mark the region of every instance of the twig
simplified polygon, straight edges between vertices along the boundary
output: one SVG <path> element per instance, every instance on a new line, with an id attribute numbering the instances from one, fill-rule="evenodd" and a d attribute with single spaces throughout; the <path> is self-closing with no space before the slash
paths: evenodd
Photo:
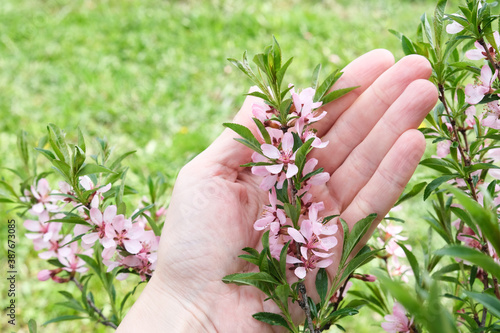
<path id="1" fill-rule="evenodd" d="M 305 312 L 308 324 L 308 327 L 310 331 L 310 333 L 315 333 L 315 331 L 314 326 L 312 321 L 311 312 L 309 304 L 305 286 L 303 282 L 299 282 L 299 291 L 301 295 L 302 299 L 299 303 L 299 304 L 304 311 Z"/>
<path id="2" fill-rule="evenodd" d="M 102 321 L 98 321 L 102 324 L 106 326 L 112 327 L 113 329 L 117 329 L 117 326 L 106 317 L 102 312 L 94 303 L 90 298 L 91 297 L 86 296 L 86 300 L 88 305 L 102 318 Z M 76 285 L 81 292 L 83 292 L 83 287 L 73 276 L 71 279 Z"/>
<path id="3" fill-rule="evenodd" d="M 438 84 L 439 94 L 439 98 L 443 105 L 449 119 L 453 131 L 454 137 L 454 141 L 458 143 L 458 149 L 460 153 L 463 162 L 465 166 L 470 166 L 471 162 L 464 151 L 463 147 L 462 147 L 454 119 L 452 118 L 450 110 L 448 105 L 446 101 L 444 87 L 441 83 Z M 472 196 L 475 201 L 479 201 L 478 200 L 476 192 L 470 173 L 465 180 L 469 186 Z"/>

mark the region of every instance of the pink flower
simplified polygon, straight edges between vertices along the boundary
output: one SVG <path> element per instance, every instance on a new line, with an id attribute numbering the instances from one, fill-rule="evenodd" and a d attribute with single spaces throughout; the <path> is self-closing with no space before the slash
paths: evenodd
<path id="1" fill-rule="evenodd" d="M 33 240 L 34 249 L 37 251 L 47 248 L 53 248 L 58 242 L 62 237 L 59 233 L 62 227 L 62 223 L 56 222 L 48 222 L 50 219 L 48 211 L 43 211 L 39 216 L 39 220 L 26 220 L 23 224 L 26 229 L 35 233 L 26 233 L 26 237 Z M 39 254 L 43 256 L 46 254 Z"/>
<path id="2" fill-rule="evenodd" d="M 37 202 L 31 209 L 33 213 L 37 215 L 42 213 L 45 210 L 52 212 L 57 211 L 59 207 L 53 203 L 58 200 L 51 193 L 48 181 L 44 178 L 41 178 L 37 184 L 37 188 L 31 185 L 31 192 L 33 196 L 37 201 Z"/>
<path id="3" fill-rule="evenodd" d="M 447 25 L 446 28 L 446 32 L 450 34 L 455 34 L 461 32 L 464 28 L 462 25 L 455 21 L 451 22 L 453 23 Z"/>
<path id="4" fill-rule="evenodd" d="M 99 188 L 94 192 L 91 194 L 90 198 L 89 198 L 91 202 L 90 207 L 94 208 L 98 208 L 100 204 L 103 200 L 104 198 L 102 194 L 103 193 L 107 192 L 111 187 L 111 183 L 110 183 L 105 186 Z M 87 191 L 89 191 L 94 189 L 98 186 L 94 186 L 94 185 L 91 179 L 87 176 L 84 176 L 79 178 L 80 183 L 83 188 Z"/>
<path id="5" fill-rule="evenodd" d="M 470 104 L 474 105 L 480 102 L 484 97 L 487 93 L 493 92 L 491 87 L 493 83 L 497 77 L 498 72 L 496 69 L 493 75 L 491 69 L 487 64 L 482 67 L 480 81 L 481 79 L 481 84 L 475 85 L 470 84 L 466 86 L 465 91 L 466 97 L 465 101 Z"/>
<path id="6" fill-rule="evenodd" d="M 481 122 L 483 126 L 489 127 L 495 129 L 500 129 L 500 108 L 497 101 L 493 102 L 487 103 L 487 112 L 485 113 Z"/>
<path id="7" fill-rule="evenodd" d="M 287 255 L 287 263 L 300 265 L 295 270 L 296 276 L 302 279 L 306 276 L 307 271 L 310 271 L 318 267 L 326 268 L 334 262 L 330 259 L 326 259 L 334 253 L 327 253 L 338 244 L 336 237 L 332 236 L 338 229 L 336 225 L 324 225 L 317 221 L 317 209 L 313 205 L 309 213 L 309 220 L 303 221 L 299 231 L 292 227 L 287 228 L 288 234 L 292 237 L 295 242 L 302 244 L 300 248 L 301 259 Z M 319 237 L 323 235 L 331 237 Z"/>
<path id="8" fill-rule="evenodd" d="M 388 269 L 391 276 L 394 277 L 399 276 L 402 282 L 408 283 L 409 281 L 408 275 L 413 275 L 413 272 L 409 266 L 400 263 L 396 256 L 393 256 L 388 262 Z"/>
<path id="9" fill-rule="evenodd" d="M 320 256 L 316 254 L 309 255 L 306 251 L 306 256 L 302 255 L 300 259 L 288 255 L 286 262 L 289 264 L 295 264 L 302 265 L 297 267 L 294 271 L 295 275 L 300 279 L 304 279 L 308 271 L 312 271 L 316 268 L 325 268 L 331 265 L 334 262 L 330 259 L 324 259 L 324 256 Z"/>
<path id="10" fill-rule="evenodd" d="M 256 119 L 257 118 L 260 121 L 266 126 L 274 127 L 278 128 L 280 127 L 280 123 L 279 122 L 274 120 L 269 120 L 273 117 L 276 116 L 277 111 L 266 104 L 260 104 L 254 103 L 252 106 L 252 113 Z"/>
<path id="11" fill-rule="evenodd" d="M 270 192 L 269 195 L 270 206 L 265 206 L 261 218 L 257 220 L 254 224 L 254 229 L 258 231 L 264 230 L 269 227 L 272 234 L 278 234 L 280 227 L 286 223 L 286 217 L 285 212 L 277 207 L 277 196 L 275 188 L 273 187 Z"/>
<path id="12" fill-rule="evenodd" d="M 78 231 L 80 232 L 86 229 L 92 231 L 91 233 L 87 234 L 82 237 L 82 246 L 91 246 L 98 240 L 102 240 L 101 242 L 106 248 L 108 244 L 114 245 L 111 239 L 105 238 L 106 234 L 105 227 L 106 229 L 106 224 L 111 223 L 116 216 L 117 208 L 115 205 L 110 205 L 105 209 L 104 214 L 97 208 L 94 207 L 90 209 L 90 222 L 94 225 L 92 228 L 84 226 L 81 226 Z"/>
<path id="13" fill-rule="evenodd" d="M 285 167 L 286 173 L 286 178 L 290 178 L 297 174 L 298 168 L 294 163 L 295 158 L 295 154 L 293 150 L 294 141 L 292 133 L 285 133 L 281 145 L 281 150 L 270 144 L 263 144 L 261 147 L 264 156 L 272 160 L 276 164 L 265 166 L 266 170 L 273 174 L 279 174 Z"/>
<path id="14" fill-rule="evenodd" d="M 395 301 L 393 309 L 393 313 L 390 315 L 386 315 L 384 318 L 387 322 L 382 323 L 381 325 L 384 330 L 389 333 L 409 333 L 413 323 L 413 319 L 410 321 L 406 315 L 406 312 L 402 305 L 396 302 Z"/>
<path id="15" fill-rule="evenodd" d="M 122 247 L 128 252 L 132 254 L 137 254 L 142 248 L 139 238 L 141 237 L 145 230 L 137 223 L 132 224 L 131 219 L 125 219 L 124 215 L 119 214 L 115 216 L 111 222 L 105 225 L 105 237 L 102 242 L 105 249 L 102 254 L 103 258 L 108 259 L 112 256 L 118 246 Z"/>
<path id="16" fill-rule="evenodd" d="M 437 143 L 437 157 L 442 158 L 446 157 L 450 152 L 451 142 L 450 140 L 444 140 Z"/>
<path id="17" fill-rule="evenodd" d="M 486 155 L 494 161 L 492 162 L 497 164 L 497 166 L 500 161 L 500 148 L 493 148 L 495 149 L 490 149 Z M 490 176 L 491 176 L 496 179 L 500 179 L 500 169 L 490 169 L 488 172 Z"/>
<path id="18" fill-rule="evenodd" d="M 322 142 L 321 139 L 316 136 L 316 132 L 314 130 L 310 130 L 306 129 L 305 128 L 306 123 L 305 123 L 303 118 L 300 118 L 296 120 L 295 129 L 296 131 L 300 136 L 303 142 L 306 142 L 312 138 L 313 138 L 313 143 L 312 141 L 311 147 L 316 148 L 323 148 L 327 146 L 329 142 L 329 141 Z"/>
<path id="19" fill-rule="evenodd" d="M 77 272 L 82 273 L 86 272 L 88 269 L 85 265 L 85 261 L 77 256 L 76 254 L 80 253 L 77 242 L 74 242 L 68 245 L 70 251 L 59 252 L 58 257 L 59 262 L 63 265 L 62 269 L 71 273 Z M 93 252 L 93 249 L 89 249 L 81 253 L 88 256 L 91 256 Z"/>
<path id="20" fill-rule="evenodd" d="M 316 91 L 312 88 L 307 88 L 303 90 L 300 94 L 296 94 L 293 87 L 290 92 L 291 92 L 293 103 L 295 109 L 292 113 L 292 115 L 299 118 L 303 120 L 304 124 L 307 125 L 320 120 L 326 116 L 326 111 L 324 111 L 319 115 L 315 115 L 313 111 L 321 106 L 323 102 L 312 102 Z"/>
<path id="21" fill-rule="evenodd" d="M 266 166 L 255 166 L 251 168 L 251 172 L 255 175 L 263 177 L 260 187 L 262 190 L 267 191 L 276 185 L 278 189 L 282 188 L 283 183 L 286 179 L 286 174 L 282 171 L 277 174 L 273 174 L 267 170 Z M 261 162 L 270 162 L 266 157 L 261 155 L 255 152 L 252 156 L 252 161 L 256 163 Z"/>
<path id="22" fill-rule="evenodd" d="M 475 60 L 488 59 L 487 51 L 488 52 L 490 53 L 492 58 L 495 59 L 495 56 L 496 57 L 494 48 L 489 44 L 487 44 L 488 51 L 484 48 L 477 40 L 474 44 L 476 48 L 468 51 L 465 54 L 466 57 L 471 60 Z M 498 32 L 496 30 L 493 34 L 496 43 L 497 43 L 498 46 L 500 42 L 500 37 Z"/>
<path id="23" fill-rule="evenodd" d="M 475 118 L 476 112 L 476 108 L 473 106 L 469 106 L 465 111 L 466 116 L 467 116 L 465 120 L 466 124 L 471 127 L 474 126 L 476 122 Z"/>

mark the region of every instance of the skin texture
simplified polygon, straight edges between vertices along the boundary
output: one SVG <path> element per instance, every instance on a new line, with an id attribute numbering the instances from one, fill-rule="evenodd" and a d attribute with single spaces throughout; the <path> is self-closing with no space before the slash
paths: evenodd
<path id="1" fill-rule="evenodd" d="M 253 230 L 253 223 L 260 216 L 262 205 L 267 203 L 267 194 L 258 188 L 260 179 L 238 165 L 250 161 L 252 151 L 234 140 L 237 135 L 227 128 L 210 146 L 181 170 L 175 186 L 162 235 L 155 274 L 123 321 L 117 332 L 274 332 L 274 329 L 253 319 L 251 314 L 262 311 L 277 311 L 270 302 L 263 302 L 265 296 L 256 288 L 227 285 L 221 282 L 222 277 L 231 273 L 251 271 L 253 267 L 237 257 L 244 246 L 257 247 L 262 233 Z M 320 160 L 320 166 L 332 174 L 330 182 L 314 191 L 314 201 L 324 201 L 326 208 L 324 215 L 339 214 L 350 225 L 372 213 L 377 213 L 379 218 L 372 228 L 385 216 L 399 196 L 413 173 L 425 149 L 424 136 L 416 129 L 437 101 L 437 93 L 434 85 L 427 80 L 431 73 L 430 65 L 423 57 L 409 55 L 395 64 L 392 54 L 385 50 L 374 50 L 355 60 L 343 70 L 344 74 L 333 89 L 355 86 L 359 88 L 324 108 L 329 113 L 318 125 L 318 136 L 331 142 L 326 148 L 315 150 L 312 156 Z M 255 129 L 251 116 L 251 105 L 258 100 L 249 96 L 233 121 Z M 329 273 L 334 274 L 337 269 L 341 249 L 336 247 Z M 312 295 L 315 274 L 308 274 L 306 285 Z M 301 309 L 295 314 L 299 321 L 302 315 Z"/>

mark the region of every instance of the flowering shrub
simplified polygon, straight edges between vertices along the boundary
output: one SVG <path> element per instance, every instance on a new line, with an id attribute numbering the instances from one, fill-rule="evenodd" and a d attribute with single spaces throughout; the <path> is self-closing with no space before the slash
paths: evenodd
<path id="1" fill-rule="evenodd" d="M 166 189 L 163 178 L 149 179 L 151 199 L 144 197 L 139 208 L 127 216 L 127 206 L 123 200 L 124 196 L 136 191 L 125 185 L 126 168 L 121 165 L 122 160 L 134 152 L 129 152 L 110 161 L 110 149 L 105 141 L 100 141 L 101 152 L 93 157 L 94 163 L 88 161 L 84 136 L 79 132 L 78 144 L 72 145 L 65 142 L 64 133 L 52 123 L 48 128 L 48 135 L 40 141 L 37 151 L 49 160 L 55 173 L 62 179 L 57 189 L 51 189 L 46 177 L 53 172 L 37 173 L 36 169 L 24 176 L 21 170 L 11 170 L 21 178 L 20 195 L 7 182 L 1 182 L 10 195 L 1 201 L 15 203 L 21 215 L 27 217 L 23 224 L 28 232 L 25 236 L 33 241 L 33 246 L 41 259 L 47 260 L 47 268 L 37 273 L 40 281 L 52 280 L 58 283 L 75 283 L 82 295 L 77 296 L 61 291 L 67 302 L 62 304 L 83 314 L 85 316 L 66 316 L 54 318 L 50 322 L 88 317 L 107 326 L 116 328 L 123 316 L 125 302 L 135 290 L 135 287 L 119 301 L 115 291 L 114 280 L 124 280 L 131 274 L 138 275 L 144 282 L 149 280 L 155 267 L 160 230 L 165 210 L 159 203 L 158 198 Z M 102 283 L 103 291 L 108 294 L 112 312 L 109 316 L 94 303 L 92 293 L 88 288 L 89 280 L 96 275 Z M 26 170 L 30 170 L 30 165 L 36 165 L 36 154 L 30 154 L 25 138 L 26 134 L 22 132 L 18 138 L 18 144 Z M 51 149 L 44 149 L 46 142 Z"/>

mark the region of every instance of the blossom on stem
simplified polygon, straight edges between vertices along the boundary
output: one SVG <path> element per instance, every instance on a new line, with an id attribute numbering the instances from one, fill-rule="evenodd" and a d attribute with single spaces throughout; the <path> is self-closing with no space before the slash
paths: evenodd
<path id="1" fill-rule="evenodd" d="M 476 48 L 468 51 L 465 54 L 466 57 L 471 60 L 479 60 L 484 59 L 488 60 L 488 53 L 490 54 L 493 59 L 495 59 L 496 55 L 495 49 L 494 49 L 492 45 L 486 43 L 487 51 L 477 40 L 474 44 Z M 493 34 L 495 41 L 497 45 L 500 45 L 500 36 L 497 30 Z"/>
<path id="2" fill-rule="evenodd" d="M 78 225 L 78 230 L 76 225 L 74 231 L 77 235 L 90 231 L 92 231 L 82 237 L 82 246 L 87 247 L 91 247 L 97 240 L 101 240 L 101 242 L 106 248 L 105 244 L 108 243 L 112 244 L 112 240 L 106 237 L 106 225 L 112 222 L 116 215 L 117 211 L 117 207 L 114 205 L 109 205 L 105 210 L 103 214 L 99 209 L 94 207 L 90 209 L 90 223 L 94 225 L 90 227 L 82 225 Z"/>
<path id="3" fill-rule="evenodd" d="M 69 251 L 59 252 L 58 257 L 59 262 L 63 265 L 62 269 L 66 271 L 74 274 L 75 272 L 84 273 L 89 269 L 85 265 L 85 261 L 76 255 L 80 254 L 80 250 L 77 242 L 73 242 L 66 246 L 69 247 Z M 88 256 L 91 256 L 93 252 L 93 249 L 88 249 L 81 253 Z"/>
<path id="4" fill-rule="evenodd" d="M 446 32 L 450 34 L 455 34 L 461 32 L 464 28 L 461 24 L 455 21 L 453 21 L 453 22 L 447 25 L 446 28 Z"/>
<path id="5" fill-rule="evenodd" d="M 296 242 L 301 244 L 300 249 L 301 259 L 288 255 L 287 259 L 287 263 L 300 265 L 295 270 L 296 276 L 302 279 L 306 276 L 307 271 L 311 271 L 317 267 L 323 268 L 327 267 L 334 262 L 330 259 L 325 259 L 334 254 L 327 252 L 337 245 L 337 241 L 336 237 L 332 236 L 338 229 L 331 226 L 328 227 L 316 221 L 308 220 L 304 220 L 300 228 L 300 231 L 291 227 L 287 229 L 288 233 L 293 239 Z M 310 217 L 314 218 L 315 212 L 314 208 L 311 210 Z M 319 237 L 322 235 L 331 236 L 329 237 Z"/>
<path id="6" fill-rule="evenodd" d="M 406 315 L 406 311 L 402 305 L 396 302 L 395 302 L 393 307 L 393 311 L 391 315 L 386 315 L 384 318 L 387 322 L 382 323 L 381 325 L 384 330 L 389 333 L 409 333 L 411 329 L 413 323 L 413 319 L 410 321 Z"/>
<path id="7" fill-rule="evenodd" d="M 444 141 L 439 141 L 437 144 L 437 149 L 436 153 L 438 158 L 443 158 L 447 156 L 450 152 L 451 142 L 450 140 L 442 140 Z"/>
<path id="8" fill-rule="evenodd" d="M 488 64 L 485 64 L 481 70 L 481 74 L 480 79 L 481 83 L 474 85 L 470 84 L 466 86 L 464 91 L 466 96 L 465 101 L 469 104 L 474 105 L 479 103 L 483 99 L 485 95 L 493 92 L 492 88 L 492 84 L 497 77 L 498 73 L 497 69 L 493 74 Z"/>
<path id="9" fill-rule="evenodd" d="M 293 152 L 294 139 L 292 134 L 287 132 L 283 135 L 283 139 L 281 145 L 281 150 L 270 144 L 262 144 L 261 148 L 264 156 L 271 160 L 274 164 L 265 166 L 266 170 L 273 174 L 279 174 L 282 170 L 286 170 L 286 178 L 290 178 L 296 175 L 298 171 L 298 167 L 294 164 L 295 160 L 295 152 Z"/>
<path id="10" fill-rule="evenodd" d="M 108 191 L 111 187 L 111 183 L 110 183 L 105 186 L 99 188 L 94 192 L 91 194 L 90 199 L 89 197 L 91 203 L 90 207 L 94 208 L 98 208 L 100 203 L 102 202 L 104 198 L 102 194 Z M 83 176 L 79 178 L 80 184 L 86 191 L 94 190 L 94 189 L 99 186 L 95 186 L 89 176 Z"/>
<path id="11" fill-rule="evenodd" d="M 483 116 L 481 123 L 483 126 L 495 129 L 500 129 L 500 107 L 497 101 L 487 103 L 487 110 Z"/>
<path id="12" fill-rule="evenodd" d="M 118 246 L 124 248 L 129 254 L 136 254 L 143 248 L 139 240 L 144 232 L 144 228 L 138 223 L 132 223 L 130 219 L 125 219 L 124 215 L 119 214 L 115 216 L 110 223 L 105 224 L 105 235 L 103 243 L 105 249 L 102 253 L 103 258 L 108 259 L 112 257 Z"/>
<path id="13" fill-rule="evenodd" d="M 55 212 L 59 210 L 59 207 L 55 203 L 58 199 L 53 194 L 50 189 L 48 181 L 44 178 L 42 178 L 38 181 L 36 189 L 32 184 L 31 188 L 31 192 L 26 192 L 27 196 L 20 199 L 24 201 L 29 201 L 31 196 L 38 202 L 32 206 L 31 211 L 33 214 L 38 215 L 45 211 L 51 212 Z"/>
<path id="14" fill-rule="evenodd" d="M 270 228 L 272 234 L 277 234 L 280 227 L 286 223 L 286 217 L 285 212 L 281 209 L 277 208 L 277 194 L 274 186 L 269 193 L 269 198 L 270 206 L 265 206 L 262 213 L 262 217 L 257 220 L 254 224 L 254 230 L 260 231 L 265 229 Z"/>
<path id="15" fill-rule="evenodd" d="M 290 113 L 294 116 L 302 120 L 305 125 L 307 125 L 320 120 L 326 116 L 326 111 L 323 111 L 321 114 L 317 115 L 313 111 L 318 108 L 322 105 L 322 102 L 312 102 L 315 94 L 315 89 L 311 88 L 307 88 L 298 94 L 295 91 L 293 87 L 290 91 L 292 96 L 294 110 Z"/>

